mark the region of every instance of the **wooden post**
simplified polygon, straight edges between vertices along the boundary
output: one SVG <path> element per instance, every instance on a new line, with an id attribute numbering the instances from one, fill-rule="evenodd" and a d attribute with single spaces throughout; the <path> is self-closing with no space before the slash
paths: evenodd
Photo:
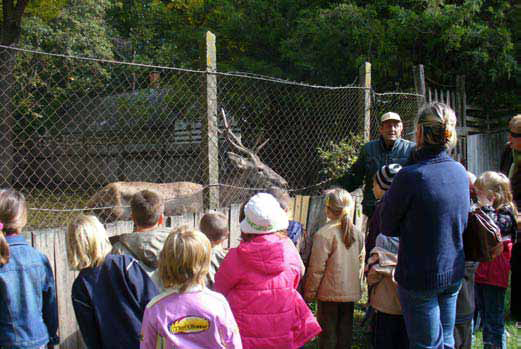
<path id="1" fill-rule="evenodd" d="M 202 119 L 202 146 L 203 158 L 206 164 L 204 171 L 203 180 L 206 185 L 219 184 L 218 146 L 217 117 L 217 77 L 214 73 L 217 71 L 216 56 L 216 38 L 214 34 L 208 31 L 205 36 L 205 54 L 204 63 L 206 70 L 206 82 L 203 89 L 206 105 L 206 113 Z M 204 192 L 204 207 L 208 209 L 216 209 L 219 205 L 219 186 L 211 186 Z"/>
<path id="2" fill-rule="evenodd" d="M 364 141 L 367 142 L 370 140 L 370 132 L 371 118 L 370 114 L 371 104 L 371 65 L 369 62 L 365 62 L 360 68 L 359 72 L 359 76 L 360 86 L 364 88 L 362 94 L 363 118 L 364 116 L 363 129 Z"/>
<path id="3" fill-rule="evenodd" d="M 467 139 L 468 133 L 466 121 L 466 102 L 465 81 L 465 77 L 460 75 L 456 79 L 456 87 L 458 102 L 457 104 L 458 108 L 456 111 L 460 118 L 460 123 L 462 132 L 459 136 L 461 144 L 462 154 L 462 162 L 464 166 L 468 166 L 468 156 Z"/>
<path id="4" fill-rule="evenodd" d="M 415 85 L 415 89 L 417 94 L 422 96 L 424 96 L 417 99 L 418 103 L 418 109 L 420 109 L 426 102 L 426 86 L 425 81 L 424 66 L 421 64 L 417 66 L 413 66 L 414 81 Z"/>

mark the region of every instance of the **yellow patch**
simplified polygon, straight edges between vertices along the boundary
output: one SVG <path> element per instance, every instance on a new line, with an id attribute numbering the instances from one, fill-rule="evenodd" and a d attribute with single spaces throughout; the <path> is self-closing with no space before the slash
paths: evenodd
<path id="1" fill-rule="evenodd" d="M 192 316 L 188 316 L 177 320 L 169 324 L 169 329 L 170 333 L 175 334 L 179 334 L 196 333 L 205 331 L 209 329 L 210 325 L 210 321 L 205 318 Z"/>

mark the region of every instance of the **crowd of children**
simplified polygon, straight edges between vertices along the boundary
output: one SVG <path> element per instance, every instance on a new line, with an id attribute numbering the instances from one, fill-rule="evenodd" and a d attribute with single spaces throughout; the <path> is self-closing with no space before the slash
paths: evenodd
<path id="1" fill-rule="evenodd" d="M 325 192 L 324 207 L 328 221 L 310 238 L 301 225 L 288 219 L 289 195 L 281 189 L 270 188 L 268 193 L 254 194 L 242 208 L 240 224 L 241 238 L 238 246 L 227 250 L 221 246 L 229 235 L 227 215 L 210 211 L 201 218 L 199 230 L 182 227 L 172 231 L 163 227 L 163 204 L 156 193 L 148 191 L 137 192 L 130 202 L 135 232 L 121 235 L 112 245 L 103 226 L 95 216 L 80 215 L 71 221 L 67 230 L 67 254 L 70 267 L 80 271 L 72 286 L 72 303 L 82 336 L 88 348 L 299 348 L 318 336 L 319 348 L 350 348 L 352 343 L 354 307 L 367 284 L 372 346 L 376 348 L 409 348 L 409 340 L 395 274 L 400 248 L 400 238 L 381 230 L 380 218 L 381 204 L 377 203 L 366 235 L 352 224 L 353 198 L 344 189 L 332 189 Z M 47 257 L 30 246 L 20 232 L 28 219 L 24 196 L 15 190 L 3 189 L 0 193 L 0 290 L 0 348 L 44 348 L 59 344 L 57 307 L 53 273 Z M 467 262 L 456 308 L 454 334 L 455 348 L 471 348 L 474 313 L 478 312 L 486 348 L 505 348 L 505 294 L 508 284 L 512 246 L 516 242 L 517 214 L 508 179 L 505 175 L 489 171 L 470 181 L 470 192 L 475 194 L 474 201 L 500 226 L 504 251 L 491 262 Z M 373 189 L 375 198 L 381 199 L 390 187 L 394 177 L 402 167 L 392 163 L 381 168 L 374 177 Z M 306 301 L 317 301 L 316 319 Z"/>

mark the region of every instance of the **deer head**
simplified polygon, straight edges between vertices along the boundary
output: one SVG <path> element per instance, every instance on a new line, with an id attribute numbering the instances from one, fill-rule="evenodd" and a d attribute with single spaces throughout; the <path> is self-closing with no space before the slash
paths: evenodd
<path id="1" fill-rule="evenodd" d="M 222 110 L 222 114 L 224 126 L 223 130 L 218 131 L 223 134 L 228 142 L 237 152 L 227 152 L 229 158 L 236 167 L 241 170 L 246 183 L 252 187 L 256 187 L 267 188 L 271 186 L 276 186 L 284 188 L 288 185 L 286 180 L 267 165 L 263 163 L 257 153 L 268 143 L 269 139 L 266 140 L 259 145 L 259 139 L 252 150 L 244 146 L 240 138 L 233 133 L 223 108 Z"/>

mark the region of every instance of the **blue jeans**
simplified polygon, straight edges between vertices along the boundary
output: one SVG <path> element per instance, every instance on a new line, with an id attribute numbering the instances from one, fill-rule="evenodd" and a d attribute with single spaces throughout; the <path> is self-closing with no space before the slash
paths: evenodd
<path id="1" fill-rule="evenodd" d="M 475 288 L 479 309 L 483 325 L 483 342 L 486 348 L 491 348 L 506 349 L 505 320 L 505 295 L 506 289 L 496 286 L 475 283 Z"/>
<path id="2" fill-rule="evenodd" d="M 459 281 L 443 289 L 425 290 L 409 290 L 399 287 L 398 292 L 409 339 L 409 349 L 423 349 L 427 348 L 436 349 L 443 349 L 454 348 L 454 329 L 456 310 L 456 305 L 458 293 L 461 286 L 461 281 Z"/>

